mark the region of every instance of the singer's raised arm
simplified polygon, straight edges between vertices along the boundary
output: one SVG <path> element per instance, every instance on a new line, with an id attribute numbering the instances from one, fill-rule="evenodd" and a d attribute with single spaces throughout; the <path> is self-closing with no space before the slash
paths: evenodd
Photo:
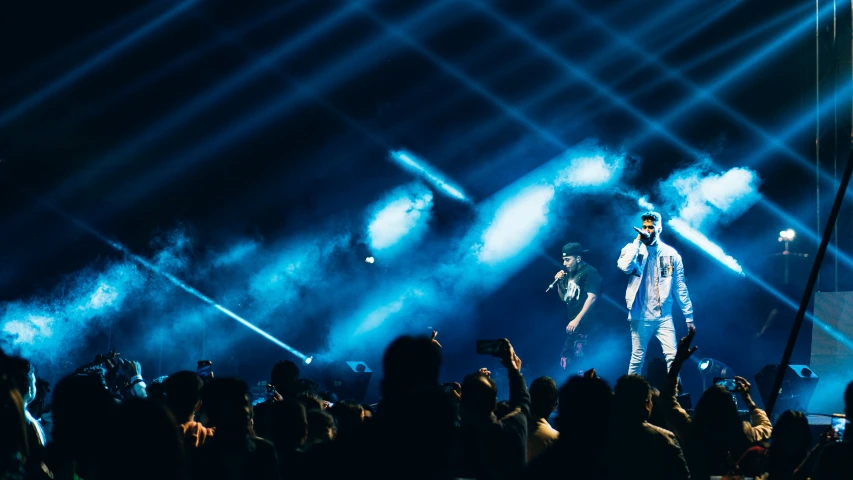
<path id="1" fill-rule="evenodd" d="M 634 241 L 628 244 L 623 248 L 617 261 L 617 267 L 626 274 L 640 276 L 640 268 L 637 260 L 641 243 L 639 239 L 635 239 Z"/>

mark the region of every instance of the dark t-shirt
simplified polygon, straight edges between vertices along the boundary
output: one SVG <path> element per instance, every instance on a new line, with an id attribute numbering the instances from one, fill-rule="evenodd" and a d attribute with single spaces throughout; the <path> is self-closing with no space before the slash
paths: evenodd
<path id="1" fill-rule="evenodd" d="M 592 267 L 584 262 L 579 268 L 574 275 L 567 275 L 557 283 L 560 298 L 566 302 L 567 306 L 568 321 L 572 321 L 581 310 L 588 296 L 588 292 L 598 296 L 601 290 L 602 278 L 600 274 Z M 590 319 L 585 317 L 584 323 Z"/>

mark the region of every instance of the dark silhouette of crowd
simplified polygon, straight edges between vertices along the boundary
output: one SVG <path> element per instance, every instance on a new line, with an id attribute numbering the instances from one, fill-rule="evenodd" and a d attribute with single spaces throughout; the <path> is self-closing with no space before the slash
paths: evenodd
<path id="1" fill-rule="evenodd" d="M 291 361 L 278 362 L 272 369 L 266 395 L 254 401 L 248 384 L 236 378 L 201 377 L 194 371 L 180 371 L 146 384 L 140 365 L 110 352 L 54 384 L 49 403 L 44 400 L 50 386 L 37 380 L 35 368 L 27 359 L 0 354 L 0 440 L 0 480 L 35 479 L 79 480 L 312 479 L 368 478 L 431 479 L 713 479 L 760 478 L 766 480 L 853 478 L 853 441 L 837 439 L 831 429 L 814 439 L 805 414 L 792 411 L 782 413 L 773 426 L 765 412 L 752 401 L 750 382 L 737 376 L 735 392 L 749 411 L 745 421 L 729 390 L 716 384 L 703 393 L 691 413 L 681 407 L 677 393 L 680 369 L 693 352 L 694 329 L 679 342 L 676 358 L 660 391 L 640 375 L 624 375 L 611 386 L 593 370 L 569 378 L 562 386 L 545 376 L 528 383 L 522 374 L 522 361 L 509 341 L 502 339 L 497 354 L 509 389 L 508 400 L 499 403 L 496 375 L 485 369 L 474 371 L 456 383 L 439 383 L 443 352 L 434 337 L 400 336 L 384 352 L 380 403 L 370 406 L 346 399 L 330 399 L 315 382 L 302 378 L 299 367 Z M 846 410 L 853 404 L 853 381 L 845 392 Z"/>

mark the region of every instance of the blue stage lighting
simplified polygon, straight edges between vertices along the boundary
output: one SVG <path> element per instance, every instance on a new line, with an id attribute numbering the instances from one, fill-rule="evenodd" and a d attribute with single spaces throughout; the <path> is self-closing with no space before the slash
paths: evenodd
<path id="1" fill-rule="evenodd" d="M 438 170 L 408 151 L 402 150 L 389 151 L 390 158 L 402 167 L 433 185 L 438 190 L 455 199 L 465 202 L 470 202 L 464 193 L 461 188 L 453 184 Z"/>
<path id="2" fill-rule="evenodd" d="M 602 187 L 610 184 L 615 180 L 619 178 L 623 164 L 624 157 L 620 157 L 612 159 L 606 159 L 604 155 L 595 155 L 593 156 L 584 156 L 571 159 L 570 164 L 559 173 L 554 185 L 558 186 L 567 185 L 574 188 L 581 189 L 588 187 Z"/>
<path id="3" fill-rule="evenodd" d="M 687 222 L 677 218 L 673 218 L 666 223 L 683 237 L 693 243 L 707 254 L 739 275 L 744 276 L 744 272 L 742 268 L 734 258 L 726 254 L 721 247 L 710 240 L 704 235 L 698 231 L 690 227 Z"/>
<path id="4" fill-rule="evenodd" d="M 421 238 L 426 231 L 432 212 L 433 196 L 431 191 L 421 184 L 414 184 L 398 188 L 387 194 L 384 198 L 368 208 L 369 222 L 367 229 L 367 235 L 371 252 L 378 254 L 383 252 L 392 253 L 400 249 L 401 241 L 406 240 L 404 247 L 410 246 Z M 369 256 L 368 263 L 372 263 Z"/>
<path id="5" fill-rule="evenodd" d="M 543 227 L 547 224 L 550 205 L 555 195 L 555 188 L 549 185 L 535 185 L 524 189 L 504 201 L 498 208 L 490 224 L 483 234 L 481 239 L 482 243 L 477 253 L 478 260 L 484 264 L 493 265 L 518 255 L 533 243 Z"/>

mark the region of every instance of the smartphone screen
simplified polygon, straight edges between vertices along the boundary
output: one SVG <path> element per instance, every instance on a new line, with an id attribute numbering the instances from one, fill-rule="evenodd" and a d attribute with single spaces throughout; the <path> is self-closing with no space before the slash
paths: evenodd
<path id="1" fill-rule="evenodd" d="M 736 391 L 737 387 L 737 382 L 732 378 L 715 378 L 715 384 L 722 386 L 727 390 L 731 392 Z"/>
<path id="2" fill-rule="evenodd" d="M 499 355 L 501 344 L 501 340 L 477 340 L 477 354 L 486 355 Z"/>
<path id="3" fill-rule="evenodd" d="M 844 434 L 846 427 L 847 421 L 845 417 L 841 415 L 834 415 L 831 420 L 831 427 L 837 436 L 839 440 L 843 440 Z"/>
<path id="4" fill-rule="evenodd" d="M 212 369 L 212 362 L 208 360 L 203 360 L 198 362 L 197 373 L 202 379 L 206 379 L 210 377 Z"/>

